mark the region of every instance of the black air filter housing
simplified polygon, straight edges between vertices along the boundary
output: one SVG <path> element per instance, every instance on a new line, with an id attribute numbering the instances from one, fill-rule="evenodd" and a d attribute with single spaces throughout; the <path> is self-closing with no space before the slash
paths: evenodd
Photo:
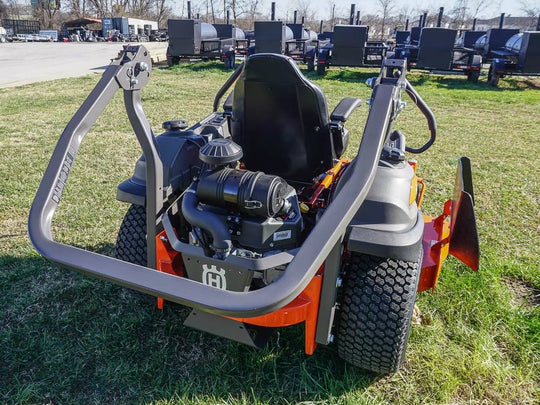
<path id="1" fill-rule="evenodd" d="M 216 166 L 224 166 L 238 161 L 243 155 L 242 147 L 229 139 L 219 138 L 210 141 L 200 149 L 199 154 L 200 160 L 209 165 Z"/>

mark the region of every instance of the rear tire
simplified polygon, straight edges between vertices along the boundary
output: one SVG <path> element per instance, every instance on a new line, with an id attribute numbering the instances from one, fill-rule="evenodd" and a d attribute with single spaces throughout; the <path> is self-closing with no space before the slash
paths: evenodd
<path id="1" fill-rule="evenodd" d="M 477 83 L 479 79 L 480 75 L 480 71 L 472 70 L 468 72 L 467 76 L 467 80 L 474 83 Z"/>
<path id="2" fill-rule="evenodd" d="M 488 76 L 488 84 L 493 87 L 498 87 L 500 76 L 495 70 L 494 64 L 491 64 L 489 69 Z"/>
<path id="3" fill-rule="evenodd" d="M 419 262 L 409 262 L 354 253 L 347 269 L 341 305 L 341 311 L 337 337 L 339 356 L 345 361 L 363 369 L 379 373 L 393 373 L 399 368 L 404 359 L 415 302 L 420 270 Z"/>
<path id="4" fill-rule="evenodd" d="M 146 211 L 145 207 L 137 205 L 131 205 L 125 215 L 119 230 L 115 246 L 115 257 L 121 260 L 143 266 L 147 266 L 147 251 L 146 228 Z"/>
<path id="5" fill-rule="evenodd" d="M 325 65 L 323 64 L 319 64 L 318 62 L 317 67 L 317 75 L 321 76 L 325 74 Z"/>

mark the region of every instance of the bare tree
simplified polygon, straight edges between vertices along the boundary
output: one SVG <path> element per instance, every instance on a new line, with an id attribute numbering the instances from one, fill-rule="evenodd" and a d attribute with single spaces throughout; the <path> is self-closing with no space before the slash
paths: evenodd
<path id="1" fill-rule="evenodd" d="M 166 26 L 167 21 L 168 17 L 172 13 L 172 9 L 170 5 L 168 4 L 168 0 L 155 0 L 157 13 L 156 18 L 158 25 L 158 27 L 162 27 Z"/>
<path id="2" fill-rule="evenodd" d="M 53 29 L 53 20 L 56 15 L 60 9 L 60 0 L 41 0 L 38 4 L 33 13 L 39 21 L 41 25 L 49 29 Z"/>
<path id="3" fill-rule="evenodd" d="M 307 21 L 315 21 L 315 17 L 316 13 L 314 9 L 312 8 L 313 4 L 311 0 L 297 0 L 296 3 L 296 8 L 298 11 L 299 17 L 305 17 L 306 22 Z"/>
<path id="4" fill-rule="evenodd" d="M 0 19 L 2 19 L 7 18 L 8 14 L 8 8 L 6 4 L 1 0 L 0 1 Z"/>
<path id="5" fill-rule="evenodd" d="M 450 10 L 449 14 L 452 18 L 452 24 L 454 28 L 460 28 L 464 26 L 467 19 L 468 0 L 457 0 L 454 5 L 454 7 Z"/>
<path id="6" fill-rule="evenodd" d="M 260 12 L 259 9 L 261 6 L 262 1 L 260 0 L 247 0 L 246 3 L 247 8 L 247 12 L 246 14 L 247 20 L 246 22 L 249 27 L 253 26 L 254 21 L 260 16 Z"/>
<path id="7" fill-rule="evenodd" d="M 491 3 L 487 0 L 474 0 L 471 2 L 470 9 L 470 18 L 472 19 L 477 18 L 480 13 L 486 9 L 486 7 Z"/>
<path id="8" fill-rule="evenodd" d="M 385 33 L 385 25 L 390 13 L 393 9 L 395 5 L 393 3 L 394 0 L 378 0 L 378 2 L 381 8 L 382 13 L 381 30 L 381 39 L 384 39 Z"/>
<path id="9" fill-rule="evenodd" d="M 529 18 L 528 29 L 532 30 L 536 29 L 537 24 L 540 13 L 540 7 L 536 5 L 537 3 L 530 1 L 524 1 L 520 1 L 521 7 L 521 11 Z"/>

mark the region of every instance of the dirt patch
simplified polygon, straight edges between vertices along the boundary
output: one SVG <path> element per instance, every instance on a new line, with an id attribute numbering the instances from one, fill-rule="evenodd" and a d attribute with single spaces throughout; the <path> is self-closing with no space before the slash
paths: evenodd
<path id="1" fill-rule="evenodd" d="M 506 286 L 512 293 L 512 297 L 511 301 L 513 305 L 527 309 L 534 309 L 540 305 L 540 290 L 536 288 L 530 283 L 526 281 L 508 277 L 502 279 L 502 284 Z"/>

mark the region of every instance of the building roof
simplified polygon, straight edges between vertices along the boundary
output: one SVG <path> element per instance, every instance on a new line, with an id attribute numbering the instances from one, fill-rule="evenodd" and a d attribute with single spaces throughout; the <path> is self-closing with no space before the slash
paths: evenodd
<path id="1" fill-rule="evenodd" d="M 93 24 L 101 24 L 101 20 L 100 19 L 88 18 L 79 18 L 77 19 L 68 21 L 64 23 L 64 26 L 68 27 L 83 26 Z"/>

